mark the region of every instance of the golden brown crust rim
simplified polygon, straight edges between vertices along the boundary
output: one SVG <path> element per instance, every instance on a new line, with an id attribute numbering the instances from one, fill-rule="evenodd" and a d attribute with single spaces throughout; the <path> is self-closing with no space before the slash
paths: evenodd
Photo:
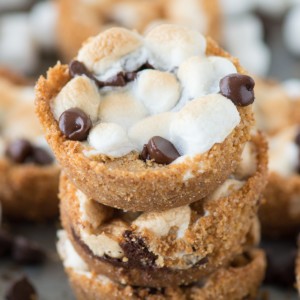
<path id="1" fill-rule="evenodd" d="M 251 107 L 238 107 L 241 117 L 241 122 L 226 139 L 223 143 L 214 145 L 209 151 L 179 164 L 156 167 L 148 167 L 140 161 L 137 163 L 137 155 L 130 154 L 125 157 L 112 161 L 107 159 L 100 162 L 88 158 L 82 154 L 83 147 L 81 143 L 68 140 L 63 136 L 51 111 L 51 101 L 70 79 L 68 72 L 68 66 L 59 64 L 48 71 L 47 78 L 41 77 L 36 85 L 36 111 L 45 132 L 46 138 L 64 171 L 77 187 L 90 197 L 106 205 L 133 211 L 147 211 L 164 210 L 189 204 L 205 197 L 224 181 L 232 174 L 239 162 L 244 144 L 250 139 L 250 132 L 253 122 L 253 116 Z M 231 58 L 227 53 L 222 50 L 211 39 L 207 39 L 208 46 L 206 51 L 211 55 L 217 55 L 226 57 L 232 60 L 240 72 L 244 73 L 236 60 Z M 138 165 L 137 171 L 130 171 L 122 168 L 125 158 L 129 168 L 133 166 L 131 161 Z M 192 178 L 184 181 L 183 176 L 188 172 L 194 174 Z M 203 172 L 199 172 L 198 165 L 203 165 Z"/>
<path id="2" fill-rule="evenodd" d="M 258 289 L 263 279 L 266 265 L 265 257 L 263 252 L 259 250 L 252 250 L 249 254 L 252 260 L 246 265 L 238 267 L 231 266 L 217 271 L 207 279 L 203 286 L 200 284 L 185 288 L 180 287 L 174 288 L 166 288 L 162 290 L 155 290 L 147 288 L 135 288 L 131 286 L 119 284 L 111 281 L 107 282 L 99 279 L 96 274 L 88 274 L 92 276 L 87 276 L 86 273 L 79 273 L 70 268 L 66 269 L 73 289 L 76 295 L 78 300 L 139 300 L 143 299 L 148 300 L 208 300 L 217 299 L 228 300 L 255 299 Z"/>
<path id="3" fill-rule="evenodd" d="M 156 267 L 145 272 L 148 276 L 141 275 L 144 271 L 139 267 L 129 267 L 132 262 L 129 259 L 128 264 L 122 264 L 117 266 L 108 261 L 96 258 L 87 247 L 80 241 L 80 227 L 88 228 L 88 224 L 80 221 L 81 217 L 78 202 L 74 197 L 76 197 L 76 189 L 68 180 L 65 176 L 61 177 L 60 191 L 61 205 L 61 217 L 63 225 L 67 232 L 70 239 L 76 250 L 94 272 L 98 273 L 102 273 L 113 280 L 120 280 L 128 284 L 142 286 L 149 286 L 174 285 L 188 284 L 206 276 L 218 268 L 227 264 L 235 256 L 243 252 L 247 244 L 247 236 L 256 215 L 259 203 L 260 195 L 264 188 L 266 183 L 267 169 L 267 146 L 265 141 L 260 134 L 253 139 L 257 146 L 258 156 L 258 165 L 256 173 L 250 178 L 247 181 L 241 189 L 224 198 L 216 200 L 204 200 L 203 207 L 205 211 L 209 211 L 211 215 L 201 218 L 189 227 L 188 238 L 194 241 L 193 247 L 199 256 L 207 258 L 208 261 L 204 264 L 200 264 L 186 270 L 172 269 L 168 269 Z M 173 247 L 179 246 L 173 241 L 171 235 L 165 238 L 165 242 L 161 240 L 160 249 L 166 248 L 160 251 L 167 257 L 170 244 Z M 145 241 L 145 245 L 150 245 L 152 235 L 140 236 Z M 140 237 L 134 228 L 127 228 L 132 231 L 137 238 Z M 173 262 L 166 260 L 172 266 Z"/>
<path id="4" fill-rule="evenodd" d="M 290 177 L 284 177 L 274 172 L 269 174 L 268 183 L 263 194 L 265 200 L 262 204 L 259 212 L 263 233 L 270 236 L 287 235 L 293 235 L 299 232 L 300 226 L 300 176 L 296 174 Z"/>

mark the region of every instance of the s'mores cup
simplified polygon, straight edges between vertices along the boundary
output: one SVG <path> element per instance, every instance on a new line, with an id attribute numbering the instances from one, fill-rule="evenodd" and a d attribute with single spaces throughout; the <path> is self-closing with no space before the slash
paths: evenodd
<path id="1" fill-rule="evenodd" d="M 149 1 L 145 0 L 94 0 L 90 1 L 82 0 L 60 0 L 58 3 L 58 22 L 57 27 L 58 45 L 64 58 L 70 60 L 74 57 L 84 41 L 91 36 L 97 35 L 100 32 L 112 27 L 120 26 L 143 33 L 146 32 L 156 24 L 165 23 L 175 23 L 188 26 L 215 38 L 219 38 L 220 14 L 218 0 L 212 0 L 208 1 L 202 0 L 153 0 Z"/>
<path id="2" fill-rule="evenodd" d="M 266 132 L 269 144 L 269 174 L 268 183 L 263 195 L 264 199 L 260 211 L 260 216 L 263 232 L 267 235 L 292 235 L 298 232 L 300 228 L 300 138 L 299 116 L 297 118 L 297 112 L 299 114 L 300 103 L 294 95 L 291 89 L 282 84 L 270 81 L 256 80 L 257 84 L 255 89 L 256 99 L 254 109 L 258 128 Z"/>
<path id="3" fill-rule="evenodd" d="M 60 256 L 63 261 L 65 269 L 69 277 L 71 285 L 78 300 L 136 300 L 140 299 L 155 300 L 171 299 L 174 300 L 189 300 L 187 299 L 199 300 L 222 299 L 227 300 L 256 299 L 258 289 L 264 277 L 266 265 L 265 257 L 263 252 L 259 250 L 249 250 L 231 260 L 230 264 L 226 267 L 219 269 L 211 275 L 188 286 L 177 286 L 162 288 L 136 287 L 116 282 L 103 275 L 96 274 L 90 270 L 88 265 L 83 261 L 74 248 L 64 231 L 58 232 L 59 240 L 57 246 Z"/>
<path id="4" fill-rule="evenodd" d="M 13 219 L 34 221 L 54 218 L 58 213 L 58 188 L 59 170 L 51 153 L 45 141 L 42 136 L 42 131 L 34 112 L 34 88 L 25 80 L 1 68 L 0 73 L 0 202 L 5 216 Z"/>
<path id="5" fill-rule="evenodd" d="M 114 281 L 133 286 L 161 287 L 187 285 L 202 279 L 221 267 L 227 266 L 233 258 L 258 242 L 259 238 L 256 216 L 261 194 L 266 184 L 267 166 L 267 145 L 262 136 L 258 135 L 248 144 L 252 149 L 255 160 L 250 169 L 246 167 L 238 174 L 234 174 L 215 190 L 212 194 L 201 200 L 192 204 L 157 212 L 128 212 L 103 205 L 89 198 L 74 186 L 66 176 L 61 177 L 60 191 L 62 224 L 77 252 L 93 272 L 104 275 Z"/>
<path id="6" fill-rule="evenodd" d="M 87 41 L 69 66 L 58 64 L 49 70 L 47 78 L 41 77 L 36 85 L 36 110 L 45 132 L 46 138 L 66 174 L 78 188 L 89 197 L 105 205 L 132 211 L 159 211 L 190 204 L 209 195 L 228 178 L 238 166 L 243 148 L 246 142 L 250 140 L 250 133 L 253 123 L 252 104 L 254 100 L 254 80 L 247 76 L 236 60 L 232 58 L 210 39 L 206 39 L 199 32 L 175 25 L 161 25 L 154 29 L 144 38 L 135 32 L 120 28 L 112 28 Z"/>

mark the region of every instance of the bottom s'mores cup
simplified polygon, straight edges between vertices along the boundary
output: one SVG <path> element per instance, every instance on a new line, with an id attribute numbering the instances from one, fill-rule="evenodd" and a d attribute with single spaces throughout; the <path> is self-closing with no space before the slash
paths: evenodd
<path id="1" fill-rule="evenodd" d="M 130 211 L 158 211 L 187 205 L 205 197 L 212 192 L 228 178 L 238 166 L 244 145 L 250 138 L 250 133 L 253 123 L 252 104 L 254 100 L 254 80 L 247 76 L 236 60 L 232 58 L 208 38 L 204 38 L 200 33 L 180 26 L 170 25 L 155 26 L 144 38 L 135 32 L 120 28 L 112 28 L 88 40 L 80 50 L 77 57 L 69 66 L 58 64 L 48 72 L 47 78 L 41 77 L 36 86 L 36 99 L 37 113 L 45 131 L 46 137 L 65 173 L 79 189 L 89 197 L 103 204 Z"/>
<path id="2" fill-rule="evenodd" d="M 29 85 L 26 81 L 4 70 L 0 70 L 0 200 L 4 215 L 10 218 L 28 220 L 43 220 L 55 217 L 58 213 L 58 188 L 59 170 L 57 165 L 51 152 L 43 138 L 40 126 L 35 115 L 33 102 L 34 98 L 34 94 L 33 87 Z"/>
<path id="3" fill-rule="evenodd" d="M 266 263 L 264 253 L 259 250 L 250 250 L 232 259 L 231 263 L 226 268 L 222 268 L 218 270 L 213 274 L 195 283 L 185 287 L 184 286 L 161 288 L 136 287 L 115 282 L 102 275 L 98 275 L 90 271 L 89 267 L 80 257 L 75 250 L 64 231 L 58 232 L 59 240 L 57 247 L 70 281 L 72 287 L 78 300 L 139 300 L 143 299 L 150 300 L 201 300 L 222 299 L 227 300 L 256 299 L 257 291 L 264 277 Z"/>
<path id="4" fill-rule="evenodd" d="M 60 188 L 61 208 L 61 217 L 63 225 L 76 250 L 93 272 L 107 276 L 112 280 L 131 285 L 156 287 L 189 284 L 205 277 L 220 267 L 225 266 L 231 261 L 233 257 L 241 253 L 252 243 L 257 242 L 257 233 L 255 229 L 255 219 L 260 200 L 260 196 L 266 184 L 267 166 L 267 149 L 266 144 L 261 136 L 256 136 L 251 143 L 253 147 L 253 154 L 257 159 L 255 167 L 251 166 L 251 170 L 244 169 L 242 179 L 240 174 L 232 176 L 208 197 L 192 204 L 159 212 L 127 212 L 105 206 L 89 198 L 79 190 L 75 188 L 66 176 L 62 176 Z"/>

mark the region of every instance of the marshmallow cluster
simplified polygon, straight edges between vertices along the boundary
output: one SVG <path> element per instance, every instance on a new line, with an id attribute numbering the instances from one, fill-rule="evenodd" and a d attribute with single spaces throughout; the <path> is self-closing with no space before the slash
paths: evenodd
<path id="1" fill-rule="evenodd" d="M 1 17 L 0 28 L 0 64 L 19 72 L 30 73 L 34 72 L 38 66 L 39 62 L 39 54 L 40 50 L 46 50 L 53 49 L 56 43 L 56 32 L 57 12 L 55 4 L 50 1 L 44 1 L 35 5 L 30 13 L 8 13 Z M 12 9 L 25 7 L 32 1 L 22 0 L 10 0 L 8 1 L 0 1 L 0 9 Z"/>
<path id="2" fill-rule="evenodd" d="M 51 104 L 54 116 L 57 120 L 64 111 L 75 106 L 81 109 L 91 118 L 93 125 L 88 137 L 88 142 L 93 150 L 84 152 L 88 155 L 102 154 L 118 157 L 125 155 L 134 150 L 141 152 L 143 146 L 154 136 L 160 136 L 172 142 L 182 156 L 191 156 L 208 151 L 214 144 L 223 142 L 226 138 L 240 122 L 240 115 L 235 105 L 228 99 L 219 94 L 219 83 L 222 78 L 237 71 L 232 62 L 225 58 L 213 56 L 206 56 L 206 40 L 200 33 L 183 27 L 170 25 L 162 25 L 152 30 L 144 39 L 136 33 L 123 29 L 113 28 L 92 39 L 81 48 L 77 59 L 82 63 L 99 79 L 109 78 L 121 72 L 125 73 L 135 71 L 147 63 L 154 68 L 145 69 L 137 73 L 136 79 L 122 87 L 110 87 L 98 88 L 93 80 L 84 75 L 74 77 L 61 91 Z"/>

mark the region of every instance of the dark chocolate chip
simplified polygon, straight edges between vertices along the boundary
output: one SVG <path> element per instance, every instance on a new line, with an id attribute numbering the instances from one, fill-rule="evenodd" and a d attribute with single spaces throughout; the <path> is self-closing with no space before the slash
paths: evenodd
<path id="1" fill-rule="evenodd" d="M 147 147 L 148 152 L 150 159 L 152 159 L 156 162 L 160 164 L 169 164 L 181 156 L 177 150 L 171 142 L 161 137 L 157 136 L 155 136 L 150 139 L 146 147 Z"/>
<path id="2" fill-rule="evenodd" d="M 6 154 L 10 159 L 16 163 L 24 163 L 28 157 L 32 154 L 32 147 L 29 141 L 28 141 L 24 139 L 17 139 L 9 144 L 6 150 Z"/>
<path id="3" fill-rule="evenodd" d="M 89 132 L 92 126 L 92 123 L 89 117 L 81 109 L 77 108 L 71 108 L 62 113 L 62 114 L 59 119 L 59 127 L 63 134 L 70 140 L 83 141 L 87 139 Z"/>
<path id="4" fill-rule="evenodd" d="M 40 147 L 33 147 L 32 158 L 32 159 L 36 164 L 41 165 L 48 165 L 52 164 L 54 160 L 53 158 L 48 151 Z"/>
<path id="5" fill-rule="evenodd" d="M 124 79 L 124 74 L 121 72 L 116 75 L 110 78 L 106 81 L 105 82 L 101 82 L 101 84 L 104 84 L 104 86 L 121 87 L 125 86 L 126 84 L 125 77 Z"/>
<path id="6" fill-rule="evenodd" d="M 12 252 L 12 259 L 16 262 L 22 264 L 29 264 L 27 265 L 35 264 L 39 264 L 41 263 L 45 260 L 46 256 L 44 251 L 36 244 L 22 237 L 17 237 L 14 242 Z"/>
<path id="7" fill-rule="evenodd" d="M 5 299 L 8 300 L 34 300 L 38 299 L 37 294 L 33 286 L 30 282 L 26 277 L 22 277 L 11 284 L 11 285 L 6 293 Z"/>
<path id="8" fill-rule="evenodd" d="M 3 257 L 11 253 L 11 252 L 13 245 L 13 236 L 9 233 L 6 231 L 2 229 L 0 229 L 0 257 Z"/>
<path id="9" fill-rule="evenodd" d="M 295 139 L 295 143 L 300 147 L 300 132 L 299 132 L 296 137 Z"/>
<path id="10" fill-rule="evenodd" d="M 220 82 L 220 91 L 223 96 L 230 99 L 235 105 L 240 106 L 247 106 L 253 103 L 255 98 L 254 93 L 254 89 L 255 83 L 253 79 L 249 76 L 240 74 L 232 74 L 223 78 Z"/>
<path id="11" fill-rule="evenodd" d="M 69 65 L 69 73 L 72 78 L 76 76 L 85 75 L 90 78 L 93 79 L 94 79 L 94 77 L 91 73 L 86 67 L 84 64 L 76 60 L 73 60 Z"/>
<path id="12" fill-rule="evenodd" d="M 144 144 L 143 149 L 140 155 L 140 159 L 144 160 L 145 161 L 150 159 L 149 153 L 147 147 L 147 145 L 145 145 Z"/>
<path id="13" fill-rule="evenodd" d="M 137 77 L 137 72 L 126 72 L 124 76 L 127 82 L 129 82 L 134 81 Z"/>

